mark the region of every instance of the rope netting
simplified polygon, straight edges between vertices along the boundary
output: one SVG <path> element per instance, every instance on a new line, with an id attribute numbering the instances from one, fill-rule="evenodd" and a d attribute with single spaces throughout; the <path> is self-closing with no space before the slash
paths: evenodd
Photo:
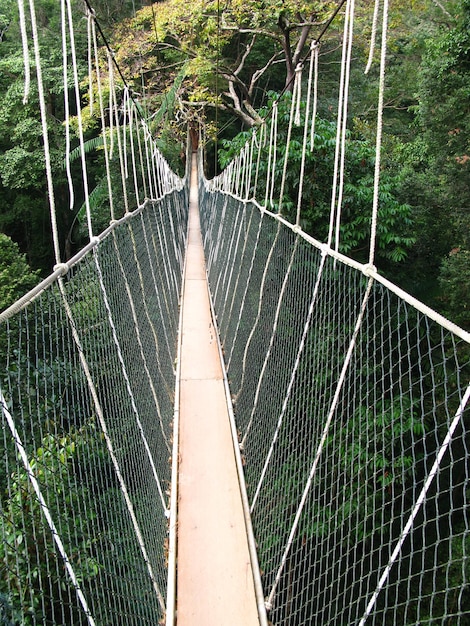
<path id="1" fill-rule="evenodd" d="M 158 241 L 164 232 L 171 237 L 170 214 L 180 212 L 187 199 L 181 191 L 161 202 L 150 202 L 144 212 L 116 228 L 103 242 L 70 270 L 61 288 L 54 284 L 1 326 L 2 424 L 3 449 L 0 467 L 1 494 L 0 531 L 2 537 L 0 589 L 1 610 L 4 623 L 40 624 L 125 623 L 133 624 L 158 623 L 164 613 L 167 581 L 168 518 L 175 374 L 174 368 L 181 269 L 181 258 L 163 254 Z M 184 241 L 180 230 L 178 244 L 180 250 Z"/>
<path id="2" fill-rule="evenodd" d="M 101 125 L 93 141 L 98 150 L 91 151 L 84 139 L 80 110 L 84 82 L 79 76 L 73 34 L 84 15 L 72 15 L 70 4 L 63 1 L 61 15 L 64 59 L 65 162 L 72 205 L 86 226 L 89 243 L 67 263 L 62 262 L 48 144 L 48 122 L 42 85 L 41 64 L 44 36 L 36 31 L 34 2 L 30 2 L 28 17 L 19 2 L 25 54 L 25 101 L 32 86 L 38 91 L 43 124 L 46 168 L 56 263 L 53 274 L 0 315 L 0 395 L 3 450 L 0 455 L 0 620 L 2 624 L 157 624 L 172 618 L 173 606 L 167 606 L 167 588 L 174 584 L 174 539 L 170 526 L 175 526 L 171 489 L 175 382 L 179 308 L 187 224 L 188 200 L 187 180 L 178 179 L 157 149 L 136 102 L 117 73 L 110 49 L 106 57 L 98 48 L 94 14 L 87 12 L 90 102 Z M 29 35 L 33 40 L 37 81 L 30 79 Z M 68 101 L 73 91 L 77 102 L 75 119 L 70 118 Z M 102 223 L 110 225 L 98 237 L 93 234 Z M 102 204 L 93 203 L 98 193 Z"/>
<path id="3" fill-rule="evenodd" d="M 220 193 L 209 193 L 203 201 L 209 277 L 226 361 L 265 593 L 272 624 L 409 624 L 466 623 L 470 610 L 468 587 L 470 546 L 468 509 L 469 453 L 468 413 L 470 362 L 470 344 L 400 298 L 387 287 L 366 277 L 361 269 L 338 262 L 256 206 Z"/>
<path id="4" fill-rule="evenodd" d="M 281 124 L 279 101 L 224 172 L 209 182 L 201 175 L 200 206 L 209 281 L 225 360 L 269 619 L 274 625 L 467 624 L 470 613 L 470 521 L 468 511 L 469 475 L 470 335 L 385 279 L 374 266 L 378 235 L 381 231 L 380 156 L 388 2 L 376 2 L 374 22 L 382 15 L 382 37 L 376 147 L 370 179 L 369 253 L 364 264 L 340 254 L 343 197 L 348 184 L 348 108 L 354 1 L 346 2 L 343 43 L 343 59 L 336 121 L 317 120 L 318 42 L 312 42 L 306 85 L 301 82 L 302 67 L 298 67 L 290 101 L 290 117 Z M 302 189 L 306 168 L 327 123 L 336 129 L 334 164 L 324 175 L 317 162 L 314 175 L 332 186 L 329 227 L 320 229 L 317 240 L 304 232 L 302 217 L 305 207 L 315 205 L 315 188 L 306 199 Z M 288 197 L 284 190 L 296 180 L 297 198 Z M 292 140 L 295 126 L 301 125 L 301 139 Z M 289 153 L 301 149 L 300 165 Z"/>

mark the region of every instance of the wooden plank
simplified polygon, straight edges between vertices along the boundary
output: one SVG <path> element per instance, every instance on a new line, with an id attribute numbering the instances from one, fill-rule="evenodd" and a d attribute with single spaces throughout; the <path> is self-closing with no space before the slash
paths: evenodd
<path id="1" fill-rule="evenodd" d="M 177 626 L 259 626 L 259 621 L 246 531 L 221 367 L 214 328 L 211 316 L 199 222 L 195 160 L 193 156 L 190 209 L 190 224 L 185 283 L 183 294 L 181 378 L 180 382 L 179 483 L 177 549 Z"/>

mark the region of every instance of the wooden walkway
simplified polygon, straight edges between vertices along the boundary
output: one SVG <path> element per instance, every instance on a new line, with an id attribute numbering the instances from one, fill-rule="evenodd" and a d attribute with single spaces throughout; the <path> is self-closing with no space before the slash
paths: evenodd
<path id="1" fill-rule="evenodd" d="M 177 552 L 177 587 L 176 618 L 177 626 L 259 626 L 259 622 L 248 543 L 221 366 L 210 308 L 199 220 L 196 159 L 193 154 L 191 185 L 189 236 L 183 297 L 180 396 L 179 464 Z"/>

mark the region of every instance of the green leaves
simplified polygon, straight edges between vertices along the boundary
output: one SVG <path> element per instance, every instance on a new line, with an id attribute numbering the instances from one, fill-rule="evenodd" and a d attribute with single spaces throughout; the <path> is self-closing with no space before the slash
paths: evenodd
<path id="1" fill-rule="evenodd" d="M 39 282 L 38 273 L 31 270 L 26 261 L 25 255 L 20 253 L 17 244 L 12 241 L 8 236 L 0 233 L 0 310 L 4 310 L 35 285 Z"/>
<path id="2" fill-rule="evenodd" d="M 375 146 L 359 132 L 348 132 L 346 143 L 346 165 L 340 238 L 340 250 L 362 261 L 367 260 L 370 236 L 374 178 Z M 314 147 L 313 151 L 307 150 L 303 195 L 301 205 L 301 223 L 304 230 L 323 241 L 327 241 L 332 189 L 336 139 L 336 123 L 319 117 L 316 122 Z M 384 169 L 380 179 L 377 239 L 377 252 L 379 259 L 394 263 L 402 262 L 414 242 L 412 213 L 409 205 L 399 201 L 395 191 L 401 186 L 397 175 Z M 303 125 L 292 129 L 285 189 L 282 201 L 282 212 L 291 221 L 295 220 L 303 144 Z M 274 176 L 276 183 L 274 198 L 278 201 L 286 153 L 287 131 L 291 99 L 290 94 L 285 94 L 278 104 L 279 116 L 276 162 Z M 251 132 L 242 132 L 231 141 L 222 142 L 223 149 L 219 151 L 220 165 L 224 168 L 242 148 L 251 136 Z M 263 202 L 267 175 L 269 147 L 265 146 L 262 150 L 257 196 Z M 305 115 L 305 103 L 301 103 L 301 113 Z M 270 98 L 275 99 L 278 95 L 271 93 Z M 267 115 L 267 111 L 262 110 L 260 115 Z M 268 135 L 271 122 L 268 118 Z"/>

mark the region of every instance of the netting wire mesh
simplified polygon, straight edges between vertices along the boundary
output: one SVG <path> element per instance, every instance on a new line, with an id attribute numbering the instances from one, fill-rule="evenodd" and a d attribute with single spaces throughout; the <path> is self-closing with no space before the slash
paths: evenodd
<path id="1" fill-rule="evenodd" d="M 373 283 L 361 324 L 357 324 L 370 278 L 361 271 L 323 255 L 321 250 L 249 202 L 240 202 L 231 195 L 202 189 L 200 201 L 209 280 L 218 322 L 233 401 L 264 588 L 273 625 L 430 624 L 468 625 L 470 618 L 470 523 L 468 511 L 469 479 L 468 383 L 470 374 L 470 346 L 381 285 Z M 356 330 L 357 336 L 349 363 L 344 362 Z"/>
<path id="2" fill-rule="evenodd" d="M 187 188 L 146 204 L 144 210 L 117 226 L 99 245 L 74 266 L 63 280 L 64 299 L 56 283 L 0 327 L 2 412 L 2 451 L 0 461 L 0 624 L 146 624 L 154 626 L 162 619 L 165 606 L 168 509 L 178 311 L 187 218 Z M 84 375 L 83 358 L 89 369 L 91 383 Z M 79 603 L 79 591 L 85 599 Z"/>

